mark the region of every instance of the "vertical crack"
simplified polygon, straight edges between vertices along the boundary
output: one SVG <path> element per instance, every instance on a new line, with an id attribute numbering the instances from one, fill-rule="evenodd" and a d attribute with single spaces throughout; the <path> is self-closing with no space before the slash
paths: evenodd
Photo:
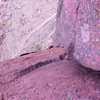
<path id="1" fill-rule="evenodd" d="M 57 19 L 60 17 L 63 5 L 63 0 L 59 0 L 58 3 L 57 15 Z"/>
<path id="2" fill-rule="evenodd" d="M 4 100 L 4 94 L 1 95 L 1 100 Z"/>
<path id="3" fill-rule="evenodd" d="M 76 13 L 77 15 L 79 10 L 80 4 L 80 3 L 79 1 L 76 9 Z"/>
<path id="4" fill-rule="evenodd" d="M 67 53 L 67 60 L 70 60 L 74 58 L 75 46 L 73 42 L 72 41 L 69 45 Z"/>

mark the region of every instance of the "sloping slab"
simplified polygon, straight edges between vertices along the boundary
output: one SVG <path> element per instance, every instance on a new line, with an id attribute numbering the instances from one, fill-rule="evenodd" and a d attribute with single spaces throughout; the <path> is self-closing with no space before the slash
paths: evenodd
<path id="1" fill-rule="evenodd" d="M 79 65 L 74 61 L 70 61 L 65 60 L 61 61 L 47 65 L 36 70 L 25 75 L 10 83 L 5 85 L 4 88 L 4 96 L 5 100 L 43 100 L 100 100 L 100 74 L 99 72 L 95 72 L 89 69 L 86 69 Z"/>
<path id="2" fill-rule="evenodd" d="M 79 64 L 74 60 L 66 60 L 64 59 L 66 54 L 65 53 L 63 48 L 51 48 L 53 49 L 42 51 L 44 52 L 30 54 L 11 60 L 3 62 L 1 62 L 0 79 L 0 100 L 100 100 L 100 72 L 94 71 L 90 69 L 88 69 Z"/>
<path id="3" fill-rule="evenodd" d="M 16 78 L 19 77 L 19 74 L 22 75 L 34 70 L 37 69 L 37 68 L 48 64 L 54 62 L 64 59 L 64 58 L 66 54 L 63 48 L 53 48 L 51 49 L 46 50 L 36 53 L 34 53 L 22 56 L 23 57 L 18 57 L 18 58 L 6 61 L 0 63 L 0 81 L 3 85 L 4 84 L 11 81 Z"/>

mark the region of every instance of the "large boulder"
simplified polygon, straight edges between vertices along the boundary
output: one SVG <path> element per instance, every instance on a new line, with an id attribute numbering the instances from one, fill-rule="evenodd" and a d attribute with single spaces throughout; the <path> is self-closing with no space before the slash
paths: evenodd
<path id="1" fill-rule="evenodd" d="M 54 39 L 54 44 L 57 46 L 64 46 L 68 55 L 69 58 L 74 58 L 78 60 L 83 66 L 94 69 L 95 70 L 100 70 L 100 0 L 59 0 L 58 12 L 57 16 L 56 29 Z"/>
<path id="2" fill-rule="evenodd" d="M 39 0 L 38 2 L 35 0 L 0 0 L 0 60 L 5 60 L 13 58 L 20 55 L 21 54 L 29 52 L 37 51 L 42 50 L 48 47 L 51 43 L 52 39 L 51 37 L 55 27 L 56 12 L 57 4 L 57 0 Z"/>

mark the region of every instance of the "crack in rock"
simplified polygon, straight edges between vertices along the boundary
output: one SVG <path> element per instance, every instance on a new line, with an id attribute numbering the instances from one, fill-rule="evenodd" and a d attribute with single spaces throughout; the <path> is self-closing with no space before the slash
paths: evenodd
<path id="1" fill-rule="evenodd" d="M 4 94 L 1 95 L 1 100 L 6 100 L 4 98 Z"/>
<path id="2" fill-rule="evenodd" d="M 51 59 L 45 61 L 41 61 L 39 62 L 34 65 L 30 65 L 30 66 L 16 73 L 17 75 L 16 79 L 17 78 L 18 78 L 31 72 L 37 69 L 38 68 L 45 66 L 52 63 L 60 61 L 64 59 L 65 59 L 66 53 L 61 55 L 57 58 Z"/>
<path id="3" fill-rule="evenodd" d="M 4 85 L 5 84 L 12 83 L 10 82 L 14 81 L 20 77 L 21 77 L 39 68 L 47 65 L 52 63 L 60 61 L 65 59 L 66 53 L 64 53 L 58 56 L 59 57 L 51 58 L 50 60 L 50 58 L 47 60 L 42 61 L 38 61 L 38 62 L 23 69 L 22 69 L 15 71 L 9 73 L 0 77 L 1 78 L 0 81 L 1 79 L 0 84 Z"/>
<path id="4" fill-rule="evenodd" d="M 58 3 L 58 7 L 57 11 L 58 15 L 57 13 L 57 19 L 60 18 L 61 13 L 63 5 L 63 0 L 60 0 Z"/>

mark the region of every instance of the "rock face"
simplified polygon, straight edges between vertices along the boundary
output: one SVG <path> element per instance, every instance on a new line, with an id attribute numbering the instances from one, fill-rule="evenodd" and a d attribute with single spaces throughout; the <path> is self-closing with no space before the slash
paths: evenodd
<path id="1" fill-rule="evenodd" d="M 77 0 L 79 1 L 73 0 L 59 0 L 59 4 L 57 18 L 57 25 L 56 32 L 54 40 L 56 40 L 54 42 L 56 46 L 62 46 L 60 47 L 54 47 L 52 46 L 48 49 L 40 52 L 36 52 L 27 54 L 23 54 L 18 57 L 17 58 L 1 62 L 0 60 L 0 100 L 100 100 L 100 71 L 96 71 L 94 70 L 100 70 L 99 55 L 99 43 L 99 37 L 98 29 L 97 25 L 98 21 L 97 14 L 95 18 L 95 14 L 94 9 L 98 9 L 98 3 L 97 1 L 89 0 Z M 96 39 L 96 41 L 92 42 L 93 33 L 94 31 L 95 35 L 93 39 Z M 93 44 L 96 48 L 92 48 Z M 2 35 L 1 41 L 4 37 Z M 97 33 L 98 37 L 96 38 Z M 92 10 L 93 12 L 89 11 Z M 90 47 L 91 46 L 91 49 L 89 49 Z M 99 14 L 98 10 L 97 11 Z M 87 51 L 90 50 L 89 52 Z M 87 57 L 89 56 L 90 58 Z M 90 68 L 85 68 L 88 67 Z M 93 69 L 88 69 L 91 68 Z"/>
<path id="2" fill-rule="evenodd" d="M 65 48 L 67 53 L 70 54 L 78 60 L 83 66 L 94 69 L 95 70 L 100 70 L 100 0 L 59 0 L 59 4 L 57 18 L 56 28 L 54 40 L 55 41 L 54 43 L 55 45 L 64 46 Z"/>
<path id="3" fill-rule="evenodd" d="M 1 62 L 0 63 L 0 100 L 100 100 L 100 73 L 86 68 L 79 64 L 74 60 L 64 60 L 64 59 L 66 55 L 65 50 L 62 48 L 51 48 L 53 49 L 42 51 L 44 52 L 35 53 L 27 55 L 22 56 L 12 60 Z"/>
<path id="4" fill-rule="evenodd" d="M 13 58 L 20 55 L 24 53 L 36 51 L 47 48 L 51 43 L 52 38 L 51 37 L 55 27 L 55 19 L 57 4 L 57 0 L 39 0 L 38 2 L 35 0 L 24 0 L 26 1 L 20 0 L 0 0 L 0 60 L 4 60 Z"/>

